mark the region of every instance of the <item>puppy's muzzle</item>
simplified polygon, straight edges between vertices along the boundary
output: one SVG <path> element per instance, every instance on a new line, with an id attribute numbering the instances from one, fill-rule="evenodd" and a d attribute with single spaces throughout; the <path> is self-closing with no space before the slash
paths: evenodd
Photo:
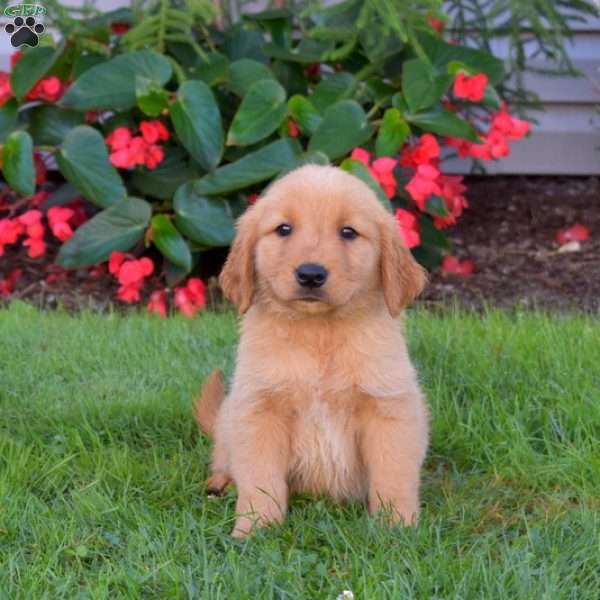
<path id="1" fill-rule="evenodd" d="M 328 271 L 322 265 L 315 263 L 303 263 L 295 269 L 295 277 L 299 285 L 306 288 L 315 289 L 323 286 L 327 279 L 328 275 Z"/>

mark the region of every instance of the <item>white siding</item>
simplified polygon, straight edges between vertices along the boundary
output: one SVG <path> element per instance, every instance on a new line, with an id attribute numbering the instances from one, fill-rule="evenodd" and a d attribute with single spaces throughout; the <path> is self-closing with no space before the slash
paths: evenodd
<path id="1" fill-rule="evenodd" d="M 571 59 L 584 76 L 579 78 L 567 77 L 550 77 L 529 73 L 525 77 L 526 85 L 538 94 L 545 108 L 545 112 L 537 113 L 532 135 L 528 139 L 514 143 L 512 155 L 489 166 L 488 172 L 495 173 L 566 174 L 600 174 L 600 72 L 600 18 L 574 25 L 574 39 L 567 49 Z M 12 48 L 7 35 L 0 29 L 0 69 L 7 69 Z M 127 0 L 96 0 L 96 7 L 107 10 L 130 4 Z M 507 56 L 507 43 L 498 39 L 493 46 L 498 56 Z M 457 172 L 469 171 L 469 164 L 465 161 L 454 161 L 450 169 Z M 84 0 L 63 0 L 64 5 L 82 5 Z M 265 2 L 255 2 L 257 8 Z M 1 21 L 2 30 L 6 21 Z"/>

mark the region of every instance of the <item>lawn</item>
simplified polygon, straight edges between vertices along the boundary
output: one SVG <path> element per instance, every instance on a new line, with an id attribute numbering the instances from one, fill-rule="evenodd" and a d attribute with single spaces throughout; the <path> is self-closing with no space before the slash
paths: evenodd
<path id="1" fill-rule="evenodd" d="M 422 518 L 418 528 L 388 530 L 377 520 L 368 517 L 362 505 L 337 506 L 325 499 L 295 498 L 286 524 L 261 532 L 245 543 L 230 540 L 235 497 L 209 498 L 202 491 L 210 444 L 195 431 L 189 406 L 202 378 L 216 365 L 231 373 L 236 339 L 234 316 L 206 314 L 192 322 L 179 318 L 164 320 L 144 316 L 46 314 L 20 303 L 0 313 L 0 599 L 78 598 L 334 599 L 346 588 L 359 600 L 433 598 L 597 599 L 600 586 L 600 324 L 590 317 L 490 312 L 484 317 L 455 312 L 436 315 L 419 310 L 409 315 L 410 347 L 432 407 L 432 443 L 424 477 Z"/>

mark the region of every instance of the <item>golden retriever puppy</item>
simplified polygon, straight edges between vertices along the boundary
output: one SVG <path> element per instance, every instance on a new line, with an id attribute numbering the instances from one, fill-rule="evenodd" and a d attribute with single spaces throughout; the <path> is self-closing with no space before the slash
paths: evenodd
<path id="1" fill-rule="evenodd" d="M 425 402 L 408 355 L 399 313 L 423 288 L 425 275 L 401 240 L 394 217 L 385 210 L 365 183 L 338 168 L 309 165 L 295 170 L 274 183 L 254 206 L 239 219 L 236 238 L 220 277 L 221 288 L 243 315 L 234 379 L 226 397 L 221 376 L 217 370 L 208 379 L 195 409 L 199 428 L 215 436 L 211 475 L 207 483 L 209 489 L 220 490 L 233 480 L 238 492 L 234 537 L 245 537 L 253 527 L 283 521 L 290 495 L 296 492 L 327 494 L 337 500 L 366 497 L 371 514 L 385 507 L 396 521 L 413 524 L 419 511 L 419 480 L 428 440 L 428 422 Z"/>

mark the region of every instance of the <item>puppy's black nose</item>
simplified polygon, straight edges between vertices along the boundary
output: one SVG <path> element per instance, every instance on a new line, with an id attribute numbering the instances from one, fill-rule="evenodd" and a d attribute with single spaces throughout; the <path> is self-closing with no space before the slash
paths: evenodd
<path id="1" fill-rule="evenodd" d="M 325 282 L 329 273 L 322 265 L 314 263 L 303 263 L 296 269 L 295 274 L 296 280 L 302 287 L 315 288 L 321 287 Z"/>

